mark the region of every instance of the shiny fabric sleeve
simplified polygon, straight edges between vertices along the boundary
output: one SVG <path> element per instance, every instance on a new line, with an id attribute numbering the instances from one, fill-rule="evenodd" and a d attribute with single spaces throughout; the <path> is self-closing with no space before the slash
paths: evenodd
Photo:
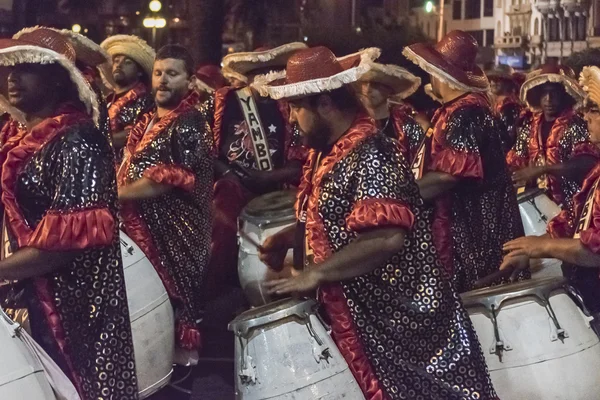
<path id="1" fill-rule="evenodd" d="M 48 184 L 55 188 L 51 204 L 49 208 L 31 236 L 28 246 L 48 250 L 78 250 L 107 245 L 113 241 L 116 222 L 110 208 L 116 204 L 116 188 L 113 153 L 106 139 L 95 129 L 88 127 L 79 132 L 71 132 L 50 145 L 44 158 L 49 166 Z"/>
<path id="2" fill-rule="evenodd" d="M 370 139 L 370 143 L 360 147 L 359 161 L 352 178 L 355 189 L 354 206 L 346 221 L 347 228 L 356 232 L 376 228 L 396 226 L 408 230 L 412 228 L 414 220 L 410 202 L 411 194 L 418 190 L 407 168 L 399 147 L 398 142 L 379 134 L 376 138 Z"/>
<path id="3" fill-rule="evenodd" d="M 593 203 L 591 220 L 588 228 L 580 232 L 580 240 L 583 245 L 591 251 L 596 254 L 600 254 L 600 190 L 596 190 L 594 194 L 593 193 L 594 198 Z"/>
<path id="4" fill-rule="evenodd" d="M 443 172 L 461 178 L 470 178 L 483 179 L 483 168 L 479 148 L 479 140 L 486 134 L 491 133 L 485 129 L 490 128 L 486 123 L 487 111 L 480 108 L 465 107 L 454 112 L 449 118 L 445 127 L 445 134 L 441 137 L 434 137 L 434 149 L 432 153 L 432 164 L 429 170 Z"/>
<path id="5" fill-rule="evenodd" d="M 590 141 L 590 137 L 586 122 L 578 115 L 575 115 L 566 133 L 565 138 L 568 144 L 571 153 L 569 158 L 585 155 L 600 158 L 600 149 Z"/>
<path id="6" fill-rule="evenodd" d="M 531 133 L 531 117 L 525 117 L 520 119 L 518 123 L 517 122 L 515 143 L 512 148 L 508 153 L 506 159 L 509 169 L 514 170 L 520 169 L 528 165 L 528 156 L 529 158 L 528 150 Z"/>
<path id="7" fill-rule="evenodd" d="M 566 209 L 564 209 L 555 217 L 548 223 L 547 229 L 547 233 L 553 238 L 568 238 L 573 236 L 574 232 L 574 227 L 572 221 L 573 217 L 570 211 Z"/>

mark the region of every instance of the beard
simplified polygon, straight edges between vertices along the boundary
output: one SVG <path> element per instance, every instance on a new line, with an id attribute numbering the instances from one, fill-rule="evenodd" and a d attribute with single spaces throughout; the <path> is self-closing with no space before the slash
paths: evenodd
<path id="1" fill-rule="evenodd" d="M 161 88 L 153 89 L 153 94 L 155 101 L 156 105 L 163 108 L 173 108 L 179 105 L 185 96 L 185 93 L 181 93 L 181 92 L 170 89 L 165 90 L 162 88 Z M 157 96 L 159 89 L 161 89 L 161 96 Z"/>
<path id="2" fill-rule="evenodd" d="M 310 132 L 306 132 L 303 136 L 303 142 L 306 147 L 321 151 L 328 149 L 330 146 L 329 141 L 331 137 L 331 130 L 323 120 L 317 120 L 313 128 Z"/>

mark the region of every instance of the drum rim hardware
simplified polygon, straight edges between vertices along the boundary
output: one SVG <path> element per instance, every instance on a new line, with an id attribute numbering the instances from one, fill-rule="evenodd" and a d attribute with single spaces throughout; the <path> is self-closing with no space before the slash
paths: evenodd
<path id="1" fill-rule="evenodd" d="M 19 336 L 19 333 L 22 328 L 22 326 L 18 323 L 12 320 L 6 313 L 2 307 L 0 307 L 0 316 L 7 322 L 7 326 L 6 327 L 10 334 L 12 338 L 13 337 Z"/>

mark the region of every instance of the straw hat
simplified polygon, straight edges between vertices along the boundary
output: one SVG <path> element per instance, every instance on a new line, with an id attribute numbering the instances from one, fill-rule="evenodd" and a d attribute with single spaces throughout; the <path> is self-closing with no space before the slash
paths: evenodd
<path id="1" fill-rule="evenodd" d="M 455 89 L 470 92 L 486 92 L 489 88 L 489 81 L 482 69 L 477 66 L 476 61 L 478 45 L 475 39 L 470 35 L 462 31 L 455 30 L 445 36 L 434 46 L 424 43 L 419 43 L 406 47 L 403 51 L 404 55 L 427 72 L 446 84 Z"/>
<path id="2" fill-rule="evenodd" d="M 600 69 L 596 66 L 585 66 L 580 75 L 579 81 L 587 95 L 587 98 L 597 105 L 600 105 Z"/>
<path id="3" fill-rule="evenodd" d="M 85 36 L 67 29 L 59 30 L 53 28 L 41 26 L 25 28 L 13 35 L 13 39 L 19 39 L 24 34 L 30 33 L 36 30 L 50 30 L 58 33 L 64 36 L 75 49 L 76 57 L 77 61 L 87 66 L 98 68 L 110 86 L 114 88 L 115 84 L 110 67 L 111 58 L 108 54 L 102 47 Z"/>
<path id="4" fill-rule="evenodd" d="M 299 98 L 337 89 L 347 84 L 356 82 L 366 73 L 370 70 L 374 60 L 380 56 L 380 49 L 374 48 L 369 48 L 345 57 L 338 58 L 326 47 L 320 46 L 299 51 L 289 58 L 285 71 L 285 79 L 283 74 L 268 74 L 261 78 L 256 77 L 254 86 L 262 95 L 267 95 L 275 100 L 282 99 Z"/>
<path id="5" fill-rule="evenodd" d="M 0 39 L 0 67 L 7 67 L 25 63 L 44 64 L 58 64 L 66 70 L 77 90 L 79 99 L 85 106 L 87 110 L 93 117 L 94 121 L 98 123 L 99 117 L 98 100 L 95 93 L 82 74 L 75 65 L 76 56 L 75 49 L 61 34 L 52 30 L 42 29 L 37 29 L 30 32 L 22 33 L 19 39 Z M 2 104 L 9 104 L 2 93 Z M 14 116 L 18 118 L 23 115 L 17 112 Z M 14 112 L 14 108 L 5 110 L 10 113 Z M 6 83 L 6 78 L 1 80 Z"/>
<path id="6" fill-rule="evenodd" d="M 421 85 L 421 79 L 403 68 L 396 65 L 386 64 L 382 64 L 373 62 L 371 65 L 371 69 L 362 76 L 359 80 L 359 82 L 374 82 L 382 84 L 392 89 L 393 93 L 391 97 L 398 100 L 404 99 L 415 93 Z"/>
<path id="7" fill-rule="evenodd" d="M 247 82 L 247 74 L 254 70 L 271 67 L 276 69 L 285 67 L 287 60 L 296 52 L 307 48 L 306 44 L 299 42 L 292 42 L 271 49 L 259 48 L 252 52 L 241 52 L 229 54 L 223 58 L 223 71 L 231 76 L 241 81 Z"/>
<path id="8" fill-rule="evenodd" d="M 522 85 L 520 93 L 521 101 L 526 102 L 529 107 L 538 108 L 540 104 L 540 97 L 536 89 L 547 83 L 557 83 L 561 84 L 576 103 L 582 102 L 585 97 L 585 93 L 578 83 L 572 69 L 566 66 L 560 66 L 547 64 L 542 66 L 539 70 L 534 71 L 529 75 L 527 80 Z"/>
<path id="9" fill-rule="evenodd" d="M 111 58 L 110 61 L 112 64 L 112 57 L 119 55 L 124 55 L 135 61 L 144 71 L 148 78 L 151 78 L 156 54 L 154 50 L 142 39 L 136 36 L 130 35 L 116 35 L 108 38 L 102 42 L 100 46 L 108 53 Z M 112 75 L 112 69 L 109 74 Z"/>

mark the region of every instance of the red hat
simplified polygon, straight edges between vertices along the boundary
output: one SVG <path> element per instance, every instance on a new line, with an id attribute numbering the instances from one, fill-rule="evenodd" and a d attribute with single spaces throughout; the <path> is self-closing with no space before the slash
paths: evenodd
<path id="1" fill-rule="evenodd" d="M 327 47 L 320 46 L 299 51 L 289 58 L 285 71 L 285 78 L 270 83 L 257 80 L 253 86 L 263 95 L 267 95 L 274 99 L 293 98 L 299 98 L 334 90 L 348 84 L 358 81 L 360 77 L 371 69 L 373 59 L 379 57 L 380 49 L 372 48 L 338 59 Z"/>
<path id="2" fill-rule="evenodd" d="M 195 73 L 197 80 L 197 90 L 204 91 L 210 93 L 214 92 L 214 91 L 226 86 L 225 78 L 222 75 L 219 67 L 214 65 L 205 65 L 198 68 Z"/>
<path id="3" fill-rule="evenodd" d="M 465 91 L 487 91 L 489 87 L 489 82 L 483 70 L 476 65 L 476 58 L 479 47 L 476 40 L 466 32 L 455 30 L 445 36 L 434 46 L 424 43 L 419 43 L 406 47 L 403 52 L 405 56 L 431 75 L 457 89 Z"/>
<path id="4" fill-rule="evenodd" d="M 531 73 L 527 80 L 523 84 L 521 88 L 520 95 L 522 101 L 527 103 L 531 108 L 538 108 L 540 104 L 540 94 L 538 88 L 547 83 L 558 83 L 562 85 L 567 93 L 578 103 L 582 102 L 585 97 L 585 93 L 578 83 L 574 71 L 569 67 L 560 65 L 546 64 L 539 69 Z"/>

